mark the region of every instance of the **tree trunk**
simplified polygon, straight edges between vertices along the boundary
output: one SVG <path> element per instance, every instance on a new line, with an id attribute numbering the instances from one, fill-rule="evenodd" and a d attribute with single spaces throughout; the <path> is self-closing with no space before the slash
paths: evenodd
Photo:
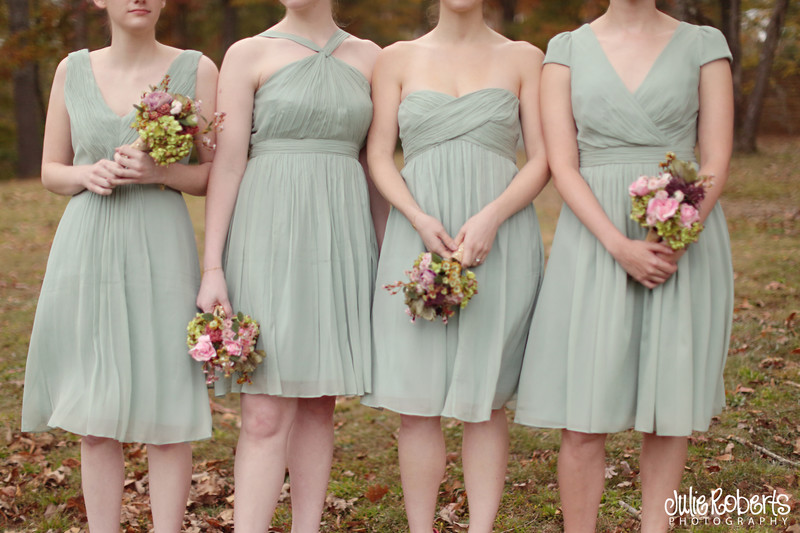
<path id="1" fill-rule="evenodd" d="M 761 49 L 754 87 L 750 97 L 743 117 L 741 131 L 736 141 L 736 148 L 743 152 L 751 153 L 756 151 L 756 136 L 760 117 L 769 81 L 775 54 L 778 45 L 788 9 L 790 0 L 776 0 L 766 32 L 766 37 Z"/>
<path id="2" fill-rule="evenodd" d="M 26 61 L 15 68 L 12 75 L 14 102 L 14 113 L 16 128 L 16 137 L 17 159 L 16 169 L 18 177 L 31 177 L 40 175 L 42 153 L 42 127 L 43 119 L 40 90 L 38 80 L 38 67 L 34 61 Z M 10 35 L 20 35 L 20 45 L 24 47 L 29 44 L 25 33 L 29 31 L 30 21 L 30 8 L 28 0 L 8 0 L 9 25 Z"/>
<path id="3" fill-rule="evenodd" d="M 744 100 L 742 90 L 741 41 L 741 0 L 721 0 L 721 9 L 722 31 L 725 36 L 732 55 L 732 72 L 734 96 L 735 124 L 735 131 L 738 138 L 741 127 L 744 110 Z"/>
<path id="4" fill-rule="evenodd" d="M 227 49 L 238 39 L 238 13 L 237 9 L 233 4 L 231 0 L 222 0 L 223 8 L 222 41 L 223 48 L 222 53 L 223 57 Z"/>
<path id="5" fill-rule="evenodd" d="M 88 48 L 88 34 L 87 13 L 88 3 L 84 0 L 70 0 L 70 13 L 72 21 L 72 32 L 71 49 L 78 50 Z"/>

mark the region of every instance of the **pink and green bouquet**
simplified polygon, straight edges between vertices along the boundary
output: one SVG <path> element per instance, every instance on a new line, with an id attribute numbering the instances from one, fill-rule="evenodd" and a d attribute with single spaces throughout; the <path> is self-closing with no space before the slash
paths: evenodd
<path id="1" fill-rule="evenodd" d="M 239 312 L 229 319 L 219 304 L 212 313 L 198 313 L 187 327 L 187 343 L 190 355 L 194 360 L 203 362 L 203 370 L 207 377 L 205 383 L 210 384 L 219 379 L 217 372 L 228 378 L 234 373 L 239 373 L 238 384 L 251 383 L 250 375 L 263 360 L 265 356 L 264 351 L 254 349 L 260 332 L 259 324 L 250 317 Z"/>
<path id="2" fill-rule="evenodd" d="M 433 322 L 439 316 L 446 325 L 450 316 L 454 315 L 456 307 L 465 308 L 470 300 L 477 292 L 477 281 L 473 272 L 466 270 L 462 272 L 459 251 L 450 259 L 444 259 L 436 253 L 421 253 L 414 263 L 413 268 L 405 272 L 411 281 L 405 282 L 401 281 L 391 284 L 386 284 L 383 288 L 395 294 L 402 289 L 405 296 L 406 311 L 413 323 L 419 317 Z"/>
<path id="3" fill-rule="evenodd" d="M 135 120 L 131 127 L 137 130 L 139 137 L 133 146 L 140 150 L 147 151 L 158 165 L 165 166 L 179 161 L 190 154 L 194 140 L 194 135 L 200 131 L 199 122 L 200 117 L 207 122 L 207 127 L 201 132 L 205 134 L 222 129 L 223 113 L 215 113 L 212 122 L 206 121 L 200 114 L 200 102 L 183 95 L 169 92 L 169 75 L 166 75 L 158 86 L 151 86 L 151 91 L 143 93 L 140 105 L 133 105 L 137 111 Z M 215 148 L 206 136 L 202 143 L 210 149 Z"/>
<path id="4" fill-rule="evenodd" d="M 661 170 L 656 177 L 641 176 L 629 186 L 629 193 L 632 199 L 632 206 L 630 218 L 649 230 L 646 240 L 650 242 L 662 241 L 675 250 L 681 249 L 698 240 L 703 227 L 700 221 L 700 205 L 705 196 L 705 191 L 713 185 L 711 176 L 699 176 L 693 164 L 676 158 L 675 153 L 667 152 L 666 161 L 659 164 Z"/>

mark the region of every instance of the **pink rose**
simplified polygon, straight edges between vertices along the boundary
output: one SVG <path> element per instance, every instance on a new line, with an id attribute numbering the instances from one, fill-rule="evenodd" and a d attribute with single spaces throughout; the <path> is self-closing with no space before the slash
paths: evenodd
<path id="1" fill-rule="evenodd" d="M 664 222 L 672 218 L 679 208 L 679 202 L 673 198 L 661 198 L 655 197 L 649 201 L 646 212 L 648 223 L 651 226 L 655 224 L 650 224 L 650 220 L 654 217 L 657 221 Z"/>
<path id="2" fill-rule="evenodd" d="M 689 228 L 695 223 L 699 221 L 699 213 L 697 209 L 693 206 L 689 204 L 683 204 L 680 208 L 680 222 L 683 227 Z"/>
<path id="3" fill-rule="evenodd" d="M 189 350 L 189 352 L 192 358 L 198 361 L 209 361 L 215 358 L 217 354 L 209 335 L 203 335 L 199 337 L 195 346 Z"/>
<path id="4" fill-rule="evenodd" d="M 421 284 L 424 289 L 427 290 L 433 285 L 436 276 L 434 272 L 430 270 L 425 270 L 422 274 Z"/>
<path id="5" fill-rule="evenodd" d="M 223 344 L 224 349 L 225 349 L 229 356 L 234 357 L 240 356 L 242 352 L 242 346 L 240 342 L 234 341 L 225 341 Z"/>
<path id="6" fill-rule="evenodd" d="M 658 190 L 654 196 L 654 198 L 661 200 L 665 200 L 669 197 L 668 193 L 664 190 Z"/>
<path id="7" fill-rule="evenodd" d="M 148 94 L 143 98 L 142 103 L 147 107 L 149 111 L 154 111 L 158 110 L 161 106 L 167 104 L 167 105 L 171 104 L 173 98 L 166 92 L 155 91 Z"/>
<path id="8" fill-rule="evenodd" d="M 421 262 L 420 260 L 419 268 L 423 270 L 427 269 L 430 265 L 431 261 L 431 255 L 430 253 L 426 253 L 424 254 L 423 255 Z"/>
<path id="9" fill-rule="evenodd" d="M 629 192 L 630 196 L 635 197 L 641 197 L 649 194 L 650 190 L 648 186 L 648 182 L 649 180 L 647 176 L 641 176 L 629 186 Z"/>
<path id="10" fill-rule="evenodd" d="M 649 178 L 648 183 L 648 188 L 653 191 L 665 188 L 668 185 L 671 178 L 671 174 L 663 174 L 659 177 Z"/>

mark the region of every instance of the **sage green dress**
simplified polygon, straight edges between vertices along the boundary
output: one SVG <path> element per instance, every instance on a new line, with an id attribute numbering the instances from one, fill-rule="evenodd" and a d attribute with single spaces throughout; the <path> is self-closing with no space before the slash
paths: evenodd
<path id="1" fill-rule="evenodd" d="M 472 267 L 478 282 L 478 294 L 445 325 L 439 320 L 432 322 L 420 319 L 412 324 L 405 312 L 404 297 L 377 290 L 372 311 L 375 352 L 373 367 L 373 390 L 361 403 L 410 415 L 451 417 L 470 422 L 488 421 L 492 410 L 500 408 L 515 394 L 528 330 L 543 268 L 543 252 L 537 216 L 531 203 L 501 224 L 490 252 L 480 266 Z M 514 94 L 504 89 L 488 88 L 457 97 L 429 90 L 411 92 L 400 104 L 398 118 L 405 160 L 402 176 L 422 211 L 438 219 L 453 238 L 465 222 L 505 191 L 517 172 L 516 151 L 520 136 L 519 101 Z M 418 233 L 401 213 L 393 209 L 389 216 L 377 274 L 377 287 L 402 279 L 425 247 Z"/>
<path id="2" fill-rule="evenodd" d="M 196 312 L 195 303 L 200 277 L 194 231 L 181 193 L 171 189 L 162 190 L 156 185 L 129 185 L 117 187 L 106 197 L 85 190 L 70 199 L 55 234 L 36 312 L 27 361 L 23 402 L 22 431 L 39 431 L 58 427 L 77 434 L 111 438 L 119 441 L 166 444 L 211 437 L 211 420 L 207 391 L 201 367 L 188 356 L 185 328 Z M 113 159 L 115 147 L 135 142 L 134 110 L 120 118 L 105 104 L 93 74 L 87 49 L 69 54 L 64 95 L 70 123 L 75 165 L 89 165 L 103 159 Z M 199 51 L 183 51 L 169 67 L 170 91 L 194 97 Z"/>
<path id="3" fill-rule="evenodd" d="M 262 325 L 257 347 L 266 352 L 266 358 L 252 375 L 252 384 L 237 385 L 236 380 L 224 379 L 217 382 L 217 395 L 231 391 L 291 397 L 318 397 L 328 395 L 360 395 L 370 389 L 371 334 L 369 316 L 377 257 L 377 247 L 370 211 L 366 178 L 358 157 L 371 121 L 372 107 L 369 82 L 360 71 L 331 54 L 350 35 L 339 29 L 322 49 L 304 38 L 269 30 L 260 37 L 289 39 L 312 50 L 310 55 L 280 68 L 255 92 L 250 156 L 238 193 L 224 255 L 224 270 L 233 309 L 250 315 Z"/>
<path id="4" fill-rule="evenodd" d="M 720 205 L 716 205 L 705 223 L 705 230 L 679 261 L 677 273 L 651 291 L 631 278 L 565 204 L 559 219 L 538 306 L 533 319 L 520 384 L 516 421 L 527 425 L 567 429 L 589 433 L 614 432 L 630 428 L 667 436 L 683 436 L 708 429 L 711 418 L 724 407 L 723 371 L 731 329 L 733 302 L 733 277 L 729 237 Z M 724 37 L 715 29 L 681 23 L 638 89 L 632 94 L 617 76 L 589 25 L 554 37 L 549 44 L 545 61 L 570 67 L 572 108 L 578 132 L 580 171 L 613 224 L 630 239 L 644 239 L 646 231 L 629 218 L 631 202 L 627 187 L 640 175 L 654 175 L 667 151 L 674 151 L 680 159 L 694 161 L 699 103 L 698 90 L 701 65 L 730 56 Z"/>

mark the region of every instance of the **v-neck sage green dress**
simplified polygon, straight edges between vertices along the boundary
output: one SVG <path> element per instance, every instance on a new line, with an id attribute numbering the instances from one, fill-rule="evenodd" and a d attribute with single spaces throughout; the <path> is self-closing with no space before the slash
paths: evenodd
<path id="1" fill-rule="evenodd" d="M 440 320 L 409 322 L 402 294 L 392 295 L 378 288 L 372 309 L 375 352 L 373 367 L 373 391 L 361 401 L 368 406 L 383 407 L 406 415 L 451 417 L 471 423 L 489 420 L 492 410 L 502 408 L 515 394 L 527 335 L 543 268 L 543 252 L 537 216 L 532 203 L 507 219 L 498 229 L 492 249 L 480 266 L 472 267 L 478 282 L 478 293 L 444 325 Z M 420 208 L 439 220 L 450 236 L 455 236 L 466 221 L 503 193 L 517 173 L 516 150 L 520 135 L 519 102 L 515 94 L 501 88 L 487 88 L 455 98 L 447 94 L 426 90 L 412 92 L 399 104 L 398 119 L 405 160 L 402 176 Z M 377 274 L 377 287 L 403 279 L 425 246 L 418 233 L 401 213 L 392 208 L 388 221 Z"/>
<path id="2" fill-rule="evenodd" d="M 117 187 L 106 197 L 85 190 L 71 197 L 55 234 L 35 316 L 28 355 L 23 400 L 22 431 L 40 431 L 57 427 L 77 434 L 111 438 L 123 442 L 167 444 L 211 437 L 211 418 L 202 367 L 187 354 L 186 327 L 196 312 L 195 303 L 200 277 L 194 231 L 181 193 L 171 189 L 162 190 L 156 185 L 127 185 Z M 75 165 L 90 165 L 102 159 L 113 159 L 115 147 L 135 141 L 134 110 L 120 118 L 106 104 L 94 78 L 87 49 L 69 54 L 64 95 L 69 116 Z M 199 51 L 183 51 L 169 67 L 170 91 L 194 97 Z"/>
<path id="3" fill-rule="evenodd" d="M 230 300 L 235 310 L 251 315 L 262 326 L 257 348 L 265 350 L 266 358 L 252 375 L 252 384 L 237 384 L 235 379 L 221 379 L 216 386 L 217 395 L 229 392 L 258 393 L 288 397 L 317 397 L 331 395 L 362 395 L 370 388 L 371 337 L 369 316 L 377 257 L 377 246 L 370 211 L 366 178 L 358 157 L 373 115 L 370 84 L 360 71 L 332 54 L 350 34 L 338 29 L 323 48 L 298 36 L 267 30 L 260 38 L 288 39 L 310 49 L 311 54 L 276 71 L 255 93 L 249 162 L 240 185 L 223 258 Z"/>
<path id="4" fill-rule="evenodd" d="M 730 337 L 733 305 L 733 275 L 728 232 L 720 205 L 715 206 L 697 243 L 691 245 L 678 264 L 678 271 L 665 283 L 650 291 L 630 277 L 566 204 L 559 219 L 541 293 L 530 332 L 520 384 L 516 421 L 527 425 L 567 429 L 589 433 L 614 432 L 630 428 L 667 436 L 683 436 L 708 429 L 711 418 L 724 407 L 723 371 Z M 699 104 L 698 90 L 701 65 L 730 56 L 725 39 L 718 30 L 681 23 L 638 89 L 632 94 L 614 71 L 589 25 L 554 37 L 549 44 L 545 61 L 570 67 L 572 108 L 577 128 L 581 173 L 615 227 L 632 239 L 644 239 L 646 231 L 629 218 L 631 202 L 627 187 L 640 175 L 654 175 L 668 150 L 681 159 L 694 161 Z"/>

